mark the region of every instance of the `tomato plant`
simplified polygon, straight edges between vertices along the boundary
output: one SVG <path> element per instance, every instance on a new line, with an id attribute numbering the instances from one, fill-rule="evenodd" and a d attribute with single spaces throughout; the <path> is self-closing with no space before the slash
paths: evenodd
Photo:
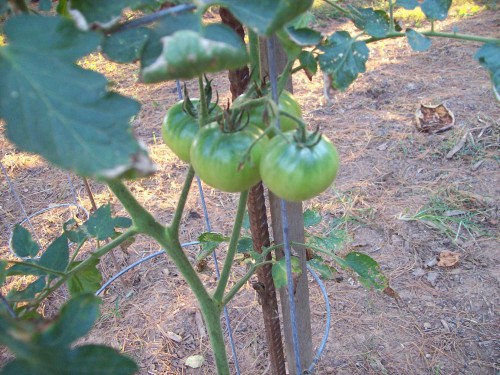
<path id="1" fill-rule="evenodd" d="M 222 308 L 246 283 L 259 266 L 274 262 L 265 258 L 273 248 L 267 248 L 253 258 L 254 263 L 246 274 L 228 288 L 228 282 L 236 251 L 247 198 L 246 190 L 262 178 L 271 191 L 288 200 L 303 200 L 318 194 L 329 186 L 338 171 L 338 156 L 332 144 L 323 136 L 306 133 L 297 102 L 285 92 L 277 104 L 264 103 L 268 98 L 255 98 L 262 106 L 251 113 L 246 128 L 221 131 L 216 123 L 200 128 L 176 107 L 167 116 L 164 134 L 167 143 L 182 160 L 190 160 L 202 180 L 223 191 L 242 191 L 222 272 L 214 293 L 206 288 L 179 242 L 180 223 L 194 176 L 193 167 L 188 169 L 173 219 L 163 224 L 141 205 L 123 181 L 124 176 L 147 177 L 156 170 L 146 150 L 134 135 L 130 121 L 139 113 L 140 105 L 136 100 L 114 92 L 103 75 L 84 68 L 80 60 L 98 51 L 115 63 L 140 63 L 140 79 L 143 83 L 198 78 L 199 88 L 198 125 L 210 124 L 210 85 L 203 82 L 204 73 L 242 68 L 250 62 L 251 80 L 261 83 L 259 54 L 261 40 L 276 36 L 288 59 L 280 77 L 272 77 L 275 98 L 293 73 L 303 70 L 309 77 L 321 69 L 329 88 L 344 90 L 364 71 L 369 55 L 368 45 L 384 39 L 406 38 L 412 49 L 422 52 L 431 46 L 430 37 L 461 39 L 483 43 L 475 57 L 490 73 L 496 98 L 500 90 L 500 39 L 435 31 L 434 24 L 446 17 L 452 1 L 433 0 L 389 2 L 389 12 L 327 2 L 351 20 L 360 31 L 353 36 L 345 30 L 326 35 L 299 23 L 313 0 L 212 0 L 187 2 L 168 9 L 160 9 L 163 2 L 150 0 L 96 1 L 58 1 L 57 12 L 50 12 L 52 0 L 40 0 L 37 6 L 23 0 L 0 0 L 1 39 L 0 46 L 0 116 L 7 136 L 19 150 L 36 153 L 60 168 L 105 182 L 130 216 L 126 221 L 98 211 L 79 229 L 71 230 L 75 223 L 70 223 L 39 259 L 33 259 L 40 249 L 27 230 L 15 229 L 12 240 L 13 250 L 22 260 L 0 260 L 0 282 L 21 275 L 35 276 L 35 280 L 22 289 L 15 287 L 6 296 L 0 295 L 0 343 L 9 347 L 16 357 L 2 368 L 2 373 L 33 373 L 57 375 L 77 372 L 84 364 L 96 374 L 132 374 L 138 368 L 124 355 L 100 346 L 72 346 L 77 339 L 86 334 L 97 317 L 99 300 L 93 296 L 101 279 L 97 266 L 101 258 L 118 246 L 138 235 L 148 236 L 162 247 L 183 276 L 199 303 L 213 350 L 218 375 L 230 374 L 220 317 Z M 46 324 L 32 324 L 31 317 L 43 318 L 36 312 L 44 300 L 63 285 L 68 286 L 72 299 L 62 307 L 58 318 Z M 410 28 L 400 32 L 394 19 L 394 7 L 421 8 L 431 26 L 428 31 L 418 32 Z M 203 18 L 208 10 L 222 7 L 232 14 L 242 30 L 249 30 L 248 49 L 236 30 L 216 21 L 207 23 Z M 283 130 L 299 127 L 299 131 L 266 139 L 261 128 L 268 127 L 279 109 L 293 117 L 279 116 Z M 375 275 L 371 262 L 356 263 L 357 256 L 334 259 L 343 266 L 350 267 L 363 278 Z M 77 252 L 92 237 L 102 246 L 86 254 Z M 70 256 L 69 241 L 77 244 L 75 253 Z M 384 288 L 385 284 L 376 282 L 377 287 Z M 134 17 L 124 17 L 131 10 Z"/>
<path id="2" fill-rule="evenodd" d="M 308 133 L 303 139 L 300 131 L 292 131 L 273 138 L 264 149 L 260 163 L 260 173 L 264 184 L 277 196 L 289 201 L 300 201 L 309 199 L 321 193 L 331 185 L 337 174 L 339 166 L 339 157 L 336 149 L 326 136 Z"/>
<path id="3" fill-rule="evenodd" d="M 204 182 L 217 189 L 228 192 L 240 192 L 248 189 L 260 181 L 259 164 L 262 151 L 266 143 L 266 138 L 262 137 L 264 131 L 252 125 L 247 125 L 242 130 L 228 131 L 222 131 L 218 123 L 212 123 L 201 129 L 195 137 L 191 149 L 191 162 L 195 171 Z"/>

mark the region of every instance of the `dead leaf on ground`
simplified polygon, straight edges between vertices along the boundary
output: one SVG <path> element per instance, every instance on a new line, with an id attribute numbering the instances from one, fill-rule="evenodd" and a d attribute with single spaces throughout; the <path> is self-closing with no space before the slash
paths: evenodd
<path id="1" fill-rule="evenodd" d="M 417 129 L 422 132 L 433 133 L 439 133 L 451 129 L 455 122 L 454 114 L 443 104 L 440 104 L 436 106 L 426 105 L 421 104 L 419 110 L 418 108 L 415 114 L 416 122 Z"/>
<path id="2" fill-rule="evenodd" d="M 447 251 L 442 251 L 439 256 L 439 259 L 438 266 L 447 268 L 452 267 L 458 264 L 460 256 L 460 254 L 455 252 Z"/>

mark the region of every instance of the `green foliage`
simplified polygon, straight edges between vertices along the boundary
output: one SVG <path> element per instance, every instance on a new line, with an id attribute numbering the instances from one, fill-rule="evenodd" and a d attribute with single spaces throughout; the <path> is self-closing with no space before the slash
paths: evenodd
<path id="1" fill-rule="evenodd" d="M 102 275 L 97 266 L 100 260 L 96 259 L 91 261 L 86 267 L 81 268 L 70 277 L 67 282 L 67 286 L 69 291 L 72 296 L 75 296 L 81 293 L 89 292 L 93 293 L 97 291 L 100 287 L 102 282 Z M 82 263 L 82 261 L 76 261 L 71 263 L 70 271 Z"/>
<path id="2" fill-rule="evenodd" d="M 110 178 L 119 176 L 134 168 L 142 174 L 149 174 L 153 169 L 130 131 L 129 119 L 139 111 L 139 105 L 134 101 L 106 90 L 106 80 L 99 74 L 81 69 L 73 63 L 76 59 L 94 50 L 100 41 L 97 34 L 79 32 L 70 20 L 54 17 L 17 16 L 6 22 L 5 31 L 10 44 L 0 48 L 0 116 L 6 120 L 8 138 L 24 150 L 36 153 L 62 168 L 73 170 L 82 175 L 91 175 Z"/>
<path id="3" fill-rule="evenodd" d="M 17 358 L 6 364 L 0 374 L 17 374 L 61 375 L 88 374 L 91 370 L 92 374 L 126 375 L 135 373 L 137 367 L 133 361 L 112 349 L 99 345 L 86 345 L 73 348 L 72 345 L 74 341 L 88 333 L 99 314 L 98 305 L 101 301 L 91 294 L 81 294 L 68 302 L 62 307 L 58 318 L 47 326 L 38 326 L 30 322 L 21 322 L 6 315 L 0 318 L 0 343 L 8 347 Z"/>
<path id="4" fill-rule="evenodd" d="M 499 102 L 500 100 L 500 44 L 484 44 L 478 51 L 474 57 L 477 60 L 487 69 L 490 75 L 493 85 L 493 89 L 496 97 Z"/>
<path id="5" fill-rule="evenodd" d="M 449 8 L 450 8 L 453 0 L 425 0 L 420 6 L 422 10 L 426 16 L 429 20 L 443 20 L 447 17 Z"/>
<path id="6" fill-rule="evenodd" d="M 332 86 L 337 89 L 344 90 L 356 79 L 359 73 L 365 72 L 366 68 L 365 64 L 370 54 L 365 42 L 357 40 L 351 37 L 349 33 L 345 31 L 337 31 L 326 40 L 319 48 L 324 53 L 319 56 L 319 64 L 323 72 L 331 76 L 332 80 Z"/>
<path id="7" fill-rule="evenodd" d="M 127 228 L 131 226 L 132 222 L 129 218 L 121 217 L 111 217 L 111 208 L 110 204 L 108 204 L 99 208 L 92 214 L 84 225 L 85 230 L 90 236 L 99 240 L 104 240 L 116 236 L 115 228 Z"/>
<path id="8" fill-rule="evenodd" d="M 326 263 L 325 263 L 324 259 L 318 256 L 316 256 L 316 257 L 308 261 L 309 266 L 315 271 L 324 279 L 333 279 L 336 272 L 337 272 L 336 269 L 330 266 Z"/>
<path id="9" fill-rule="evenodd" d="M 15 254 L 19 257 L 23 258 L 28 257 L 32 257 L 36 256 L 39 251 L 39 247 L 37 243 L 33 239 L 29 231 L 22 226 L 16 223 L 13 233 L 11 243 L 11 247 Z"/>
<path id="10" fill-rule="evenodd" d="M 351 16 L 354 23 L 357 27 L 373 37 L 381 38 L 385 37 L 388 33 L 390 28 L 390 21 L 389 17 L 385 11 L 381 10 L 375 10 L 371 8 L 362 8 L 358 7 L 350 6 Z"/>
<path id="11" fill-rule="evenodd" d="M 131 29 L 118 33 L 111 34 L 104 39 L 102 43 L 102 49 L 107 58 L 118 63 L 129 63 L 140 59 L 145 45 L 149 38 L 151 33 L 149 29 L 142 27 L 141 28 Z"/>
<path id="12" fill-rule="evenodd" d="M 273 279 L 276 289 L 279 289 L 287 286 L 286 258 L 284 257 L 272 265 L 272 275 Z M 292 256 L 291 259 L 291 264 L 292 274 L 294 278 L 300 276 L 302 271 L 300 266 L 300 262 L 299 258 Z"/>
<path id="13" fill-rule="evenodd" d="M 304 227 L 305 228 L 306 228 L 317 225 L 318 224 L 322 221 L 322 218 L 318 211 L 317 211 L 309 209 L 303 213 Z"/>
<path id="14" fill-rule="evenodd" d="M 370 288 L 372 287 L 379 290 L 382 290 L 388 287 L 388 281 L 381 271 L 378 263 L 371 257 L 365 254 L 357 252 L 352 252 L 346 255 L 341 265 L 350 268 L 358 274 L 358 279 L 365 287 Z"/>
<path id="15" fill-rule="evenodd" d="M 408 42 L 413 50 L 420 52 L 421 51 L 425 51 L 430 48 L 432 42 L 429 38 L 416 31 L 412 29 L 407 29 L 406 32 Z"/>

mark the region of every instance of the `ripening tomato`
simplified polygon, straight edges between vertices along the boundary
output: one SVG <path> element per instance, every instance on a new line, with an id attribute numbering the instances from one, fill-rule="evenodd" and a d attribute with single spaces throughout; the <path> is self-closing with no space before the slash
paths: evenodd
<path id="1" fill-rule="evenodd" d="M 243 192 L 260 181 L 259 166 L 260 156 L 265 145 L 268 141 L 266 137 L 259 138 L 264 132 L 259 128 L 249 125 L 243 129 L 232 132 L 223 132 L 217 123 L 212 123 L 199 130 L 195 137 L 191 147 L 190 157 L 192 166 L 199 177 L 208 185 L 225 192 Z M 249 155 L 249 159 L 245 160 L 245 155 Z M 250 153 L 247 152 L 253 144 Z"/>
<path id="2" fill-rule="evenodd" d="M 162 126 L 162 134 L 164 141 L 171 150 L 182 160 L 190 164 L 190 150 L 192 142 L 199 129 L 198 119 L 186 112 L 183 107 L 183 101 L 179 101 L 168 110 L 164 118 Z M 195 108 L 198 104 L 200 99 L 190 99 Z M 218 105 L 215 109 L 222 110 Z"/>
<path id="3" fill-rule="evenodd" d="M 302 120 L 302 114 L 300 106 L 292 94 L 285 89 L 280 96 L 279 101 L 279 109 L 288 113 Z M 265 130 L 268 125 L 264 118 L 264 106 L 250 109 L 249 116 L 249 123 Z M 296 129 L 298 125 L 296 121 L 282 114 L 280 117 L 280 127 L 283 132 Z M 236 99 L 234 103 L 238 104 L 239 101 L 243 100 L 245 94 L 244 95 Z M 273 138 L 276 132 L 272 131 L 268 134 L 269 138 Z M 270 125 L 274 125 L 272 121 Z"/>
<path id="4" fill-rule="evenodd" d="M 313 142 L 303 142 L 298 140 L 298 131 L 285 132 L 283 136 L 276 136 L 269 142 L 263 152 L 260 162 L 260 173 L 264 184 L 277 196 L 288 201 L 303 201 L 311 198 L 326 190 L 332 183 L 336 177 L 339 166 L 339 158 L 335 147 L 324 135 L 312 137 L 310 132 L 306 134 Z"/>

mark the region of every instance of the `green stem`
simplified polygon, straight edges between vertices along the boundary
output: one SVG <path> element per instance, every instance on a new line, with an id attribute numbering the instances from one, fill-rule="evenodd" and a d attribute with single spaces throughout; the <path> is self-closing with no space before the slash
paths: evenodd
<path id="1" fill-rule="evenodd" d="M 389 0 L 389 8 L 390 24 L 389 28 L 390 32 L 394 32 L 395 31 L 394 18 L 394 5 L 392 0 Z"/>
<path id="2" fill-rule="evenodd" d="M 222 300 L 226 286 L 227 286 L 232 266 L 237 250 L 237 245 L 239 238 L 241 229 L 246 206 L 246 203 L 248 195 L 248 191 L 240 193 L 240 197 L 236 216 L 230 241 L 226 257 L 223 268 L 216 290 L 215 290 L 213 298 L 216 303 L 222 302 Z"/>
<path id="3" fill-rule="evenodd" d="M 464 40 L 485 43 L 500 44 L 500 39 L 496 38 L 490 38 L 482 37 L 471 35 L 455 33 L 447 33 L 431 31 L 421 32 L 423 35 L 431 37 L 439 37 Z M 402 32 L 390 32 L 386 36 L 379 38 L 372 37 L 363 41 L 366 43 L 370 43 L 386 39 L 397 38 L 406 36 L 406 34 Z"/>
<path id="4" fill-rule="evenodd" d="M 244 276 L 234 284 L 228 292 L 224 297 L 222 301 L 222 306 L 225 306 L 236 294 L 248 281 L 255 272 L 257 269 L 259 267 L 266 264 L 271 264 L 275 262 L 276 261 L 270 260 L 269 261 L 265 261 L 258 263 L 253 264 Z"/>
<path id="5" fill-rule="evenodd" d="M 147 234 L 157 241 L 170 257 L 190 287 L 198 302 L 206 324 L 216 362 L 217 371 L 219 375 L 229 375 L 229 367 L 225 347 L 223 333 L 220 321 L 220 316 L 222 309 L 211 297 L 201 281 L 182 248 L 178 238 L 178 234 L 171 227 L 166 228 L 157 222 L 148 211 L 139 204 L 135 198 L 121 181 L 116 180 L 108 181 L 108 186 L 123 205 L 131 217 L 134 223 L 143 233 Z"/>
<path id="6" fill-rule="evenodd" d="M 83 246 L 86 242 L 86 239 L 85 239 L 79 243 L 76 249 L 72 255 L 69 262 L 68 261 L 68 266 L 67 266 L 65 271 L 68 271 L 68 267 L 73 263 L 77 256 L 79 252 Z"/>
<path id="7" fill-rule="evenodd" d="M 345 265 L 345 261 L 340 257 L 332 253 L 332 252 L 328 251 L 316 246 L 308 244 L 305 244 L 293 241 L 290 241 L 290 244 L 293 245 L 297 246 L 306 247 L 330 257 L 341 266 Z"/>
<path id="8" fill-rule="evenodd" d="M 179 227 L 181 219 L 188 196 L 193 179 L 195 174 L 192 166 L 190 166 L 184 182 L 183 188 L 181 192 L 175 213 L 174 217 L 170 226 L 172 232 L 178 235 Z"/>
<path id="9" fill-rule="evenodd" d="M 201 112 L 198 117 L 199 123 L 200 128 L 206 124 L 208 123 L 209 115 L 208 110 L 208 106 L 205 95 L 203 79 L 203 76 L 200 75 L 198 78 L 199 88 L 199 92 L 200 102 Z"/>
<path id="10" fill-rule="evenodd" d="M 278 98 L 279 98 L 290 77 L 293 65 L 295 61 L 295 59 L 288 59 L 287 63 L 282 72 L 279 78 L 278 85 Z"/>
<path id="11" fill-rule="evenodd" d="M 351 15 L 351 12 L 338 5 L 333 2 L 326 0 L 322 0 L 340 12 L 346 15 Z"/>
<path id="12" fill-rule="evenodd" d="M 253 31 L 249 29 L 248 33 L 249 41 L 249 53 L 250 57 L 251 75 L 250 79 L 251 81 L 259 83 L 261 79 L 260 76 L 260 55 L 259 38 L 258 34 Z"/>

